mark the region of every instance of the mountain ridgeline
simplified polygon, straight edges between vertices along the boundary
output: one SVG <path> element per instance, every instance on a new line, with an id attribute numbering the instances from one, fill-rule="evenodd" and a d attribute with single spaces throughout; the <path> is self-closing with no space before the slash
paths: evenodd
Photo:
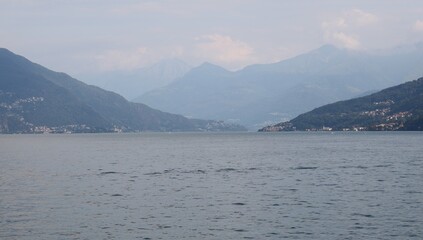
<path id="1" fill-rule="evenodd" d="M 349 131 L 376 130 L 384 130 L 388 131 L 397 130 L 412 130 L 423 131 L 423 78 L 396 86 L 388 88 L 376 93 L 366 96 L 349 100 L 338 102 L 320 107 L 306 113 L 300 115 L 290 121 L 284 122 L 266 127 L 258 131 L 280 131 L 309 130 L 313 131 L 324 130 Z"/>
<path id="2" fill-rule="evenodd" d="M 134 100 L 161 110 L 198 118 L 226 120 L 243 124 L 253 131 L 270 124 L 289 120 L 300 114 L 326 104 L 355 97 L 370 91 L 375 91 L 399 84 L 411 79 L 415 79 L 423 75 L 423 44 L 419 43 L 406 48 L 399 48 L 377 52 L 362 52 L 339 49 L 331 45 L 327 45 L 296 57 L 275 63 L 252 65 L 235 72 L 226 70 L 218 66 L 207 63 L 193 69 L 180 78 L 166 86 L 146 93 Z"/>
<path id="3" fill-rule="evenodd" d="M 175 59 L 166 59 L 161 61 L 148 67 L 140 68 L 133 70 L 117 70 L 100 73 L 82 74 L 76 77 L 81 80 L 89 84 L 95 85 L 107 90 L 115 92 L 130 100 L 137 97 L 142 94 L 157 88 L 163 87 L 171 83 L 176 79 L 181 77 L 191 69 L 191 67 L 181 60 Z"/>
<path id="4" fill-rule="evenodd" d="M 142 104 L 129 102 L 119 95 L 94 86 L 87 85 L 63 73 L 55 72 L 32 62 L 5 49 L 0 49 L 0 133 L 34 133 L 57 132 L 114 132 L 153 131 L 203 131 L 246 130 L 242 127 L 234 124 L 227 124 L 221 121 L 189 119 L 180 115 L 172 114 L 159 111 Z"/>

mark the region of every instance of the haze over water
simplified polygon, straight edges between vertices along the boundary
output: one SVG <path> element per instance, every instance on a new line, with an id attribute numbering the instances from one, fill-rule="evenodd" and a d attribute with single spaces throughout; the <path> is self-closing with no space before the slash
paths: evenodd
<path id="1" fill-rule="evenodd" d="M 0 238 L 5 240 L 18 239 L 423 239 L 423 233 L 423 134 L 414 132 L 404 133 L 367 132 L 363 133 L 283 133 L 275 134 L 241 133 L 209 134 L 176 133 L 65 135 L 0 135 Z"/>

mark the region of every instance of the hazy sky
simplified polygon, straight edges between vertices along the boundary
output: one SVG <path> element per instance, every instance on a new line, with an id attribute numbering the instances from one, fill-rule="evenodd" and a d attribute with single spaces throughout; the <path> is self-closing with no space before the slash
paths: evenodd
<path id="1" fill-rule="evenodd" d="M 291 57 L 329 43 L 341 47 L 360 50 L 386 48 L 398 45 L 423 41 L 423 0 L 417 0 L 212 0 L 160 0 L 154 1 L 106 0 L 0 0 L 0 45 L 54 70 L 74 74 L 122 69 L 132 69 L 151 64 L 165 58 L 179 58 L 194 66 L 206 61 L 221 65 L 229 69 L 237 69 L 249 64 L 273 62 Z"/>

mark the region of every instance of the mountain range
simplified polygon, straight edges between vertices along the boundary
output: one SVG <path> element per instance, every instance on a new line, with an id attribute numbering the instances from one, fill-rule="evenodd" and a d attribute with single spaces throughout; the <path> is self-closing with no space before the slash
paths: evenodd
<path id="1" fill-rule="evenodd" d="M 83 82 L 97 86 L 107 90 L 115 92 L 130 100 L 140 96 L 142 94 L 155 89 L 166 86 L 176 79 L 181 77 L 191 69 L 191 66 L 190 66 L 181 60 L 175 58 L 173 59 L 164 59 L 150 66 L 136 69 L 134 70 L 117 70 L 98 73 L 88 73 L 77 75 L 78 79 L 81 79 Z"/>
<path id="2" fill-rule="evenodd" d="M 213 119 L 219 119 L 241 124 L 252 130 L 274 123 L 288 120 L 302 113 L 332 102 L 348 99 L 374 91 L 405 82 L 410 79 L 415 79 L 423 75 L 423 44 L 419 43 L 408 47 L 403 47 L 381 51 L 365 52 L 345 50 L 337 48 L 331 45 L 325 45 L 317 49 L 290 59 L 271 64 L 261 64 L 248 66 L 241 70 L 233 72 L 212 64 L 207 63 L 192 69 L 183 76 L 164 87 L 146 93 L 135 99 L 134 102 L 140 102 L 161 110 L 196 118 Z"/>
<path id="3" fill-rule="evenodd" d="M 309 130 L 313 131 L 324 130 L 351 131 L 374 130 L 423 130 L 423 78 L 392 87 L 391 87 L 370 95 L 349 100 L 334 103 L 317 108 L 309 112 L 300 115 L 290 121 L 280 123 L 263 128 L 258 131 L 280 131 Z"/>
<path id="4" fill-rule="evenodd" d="M 211 131 L 234 130 L 246 130 L 242 126 L 217 121 L 190 119 L 179 115 L 162 112 L 151 108 L 143 104 L 130 102 L 118 94 L 104 90 L 95 86 L 88 85 L 75 79 L 64 73 L 55 72 L 15 54 L 4 48 L 0 48 L 0 133 L 26 133 L 49 132 L 98 132 L 143 131 Z"/>

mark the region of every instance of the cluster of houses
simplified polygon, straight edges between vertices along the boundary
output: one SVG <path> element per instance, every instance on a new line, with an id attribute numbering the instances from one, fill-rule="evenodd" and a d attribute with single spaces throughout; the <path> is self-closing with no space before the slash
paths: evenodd
<path id="1" fill-rule="evenodd" d="M 76 133 L 87 132 L 91 132 L 92 130 L 90 127 L 83 124 L 81 125 L 69 125 L 54 127 L 41 126 L 37 126 L 30 128 L 30 133 L 46 134 L 51 133 Z"/>
<path id="2" fill-rule="evenodd" d="M 378 109 L 370 111 L 365 111 L 360 113 L 361 116 L 367 116 L 371 117 L 384 116 L 390 112 L 390 108 L 384 108 L 382 109 Z"/>
<path id="3" fill-rule="evenodd" d="M 35 104 L 35 103 L 44 101 L 44 98 L 42 97 L 30 97 L 28 98 L 22 99 L 18 99 L 14 101 L 15 102 L 9 104 L 5 102 L 1 102 L 0 105 L 1 108 L 4 108 L 8 110 L 17 109 L 18 107 L 18 109 L 22 107 L 22 104 L 32 103 Z"/>

